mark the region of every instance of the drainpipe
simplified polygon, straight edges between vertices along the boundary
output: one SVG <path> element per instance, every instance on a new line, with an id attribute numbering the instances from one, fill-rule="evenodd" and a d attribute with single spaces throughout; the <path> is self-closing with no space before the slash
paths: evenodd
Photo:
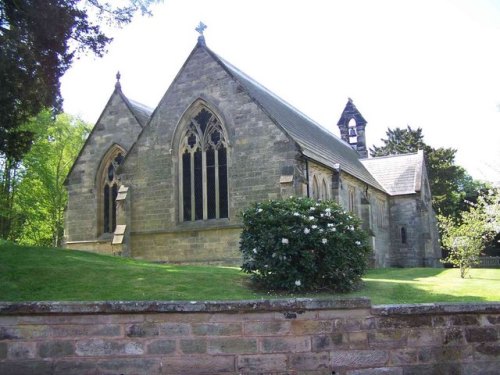
<path id="1" fill-rule="evenodd" d="M 306 175 L 307 185 L 306 183 L 307 189 L 307 196 L 309 199 L 310 195 L 309 178 L 309 173 L 308 160 L 306 157 L 305 161 L 306 171 Z"/>

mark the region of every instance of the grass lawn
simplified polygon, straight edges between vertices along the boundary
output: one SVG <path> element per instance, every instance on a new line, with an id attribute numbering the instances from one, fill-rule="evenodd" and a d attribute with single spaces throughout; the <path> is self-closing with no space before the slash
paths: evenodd
<path id="1" fill-rule="evenodd" d="M 21 247 L 7 242 L 0 242 L 0 301 L 47 301 L 52 300 L 73 301 L 128 300 L 221 300 L 281 298 L 290 296 L 271 294 L 252 290 L 249 285 L 249 277 L 237 268 L 206 266 L 174 266 L 76 251 L 46 248 Z M 500 269 L 473 269 L 469 279 L 460 279 L 458 269 L 413 268 L 409 269 L 385 269 L 369 270 L 364 279 L 365 284 L 362 290 L 342 296 L 365 296 L 371 298 L 373 304 L 480 301 L 500 301 Z M 293 297 L 332 297 L 331 293 L 297 295 Z"/>

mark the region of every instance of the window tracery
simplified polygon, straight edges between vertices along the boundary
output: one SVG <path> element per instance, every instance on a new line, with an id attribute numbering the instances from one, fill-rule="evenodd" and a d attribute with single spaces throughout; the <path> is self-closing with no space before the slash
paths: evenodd
<path id="1" fill-rule="evenodd" d="M 227 169 L 227 139 L 221 123 L 217 117 L 206 108 L 202 108 L 190 121 L 181 139 L 180 152 L 180 193 L 181 198 L 180 207 L 182 221 L 191 221 L 224 218 L 228 218 L 228 192 Z"/>

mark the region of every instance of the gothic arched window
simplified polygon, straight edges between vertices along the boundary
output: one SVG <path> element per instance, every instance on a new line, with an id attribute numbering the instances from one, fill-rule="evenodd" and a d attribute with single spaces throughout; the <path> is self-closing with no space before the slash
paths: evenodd
<path id="1" fill-rule="evenodd" d="M 322 179 L 321 194 L 320 198 L 321 200 L 325 200 L 329 199 L 329 197 L 327 185 L 325 179 L 325 178 Z"/>
<path id="2" fill-rule="evenodd" d="M 227 164 L 227 139 L 221 123 L 217 117 L 206 108 L 202 108 L 190 121 L 181 139 L 180 148 L 180 218 L 184 221 L 191 221 L 224 218 L 228 218 L 228 187 Z"/>
<path id="3" fill-rule="evenodd" d="M 122 162 L 124 158 L 124 152 L 120 147 L 116 146 L 108 152 L 101 165 L 99 183 L 99 216 L 98 220 L 99 226 L 99 232 L 103 234 L 114 232 L 116 227 L 116 199 L 120 183 L 119 182 L 116 170 Z"/>
<path id="4" fill-rule="evenodd" d="M 312 195 L 315 200 L 319 200 L 320 198 L 320 193 L 319 188 L 318 181 L 316 176 L 313 177 L 312 191 Z"/>

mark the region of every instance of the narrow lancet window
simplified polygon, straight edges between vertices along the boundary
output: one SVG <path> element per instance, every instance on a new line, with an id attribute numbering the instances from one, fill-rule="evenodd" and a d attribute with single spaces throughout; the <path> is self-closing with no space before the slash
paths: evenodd
<path id="1" fill-rule="evenodd" d="M 117 167 L 120 165 L 124 158 L 122 153 L 118 152 L 108 162 L 103 172 L 104 176 L 102 190 L 102 232 L 105 233 L 113 233 L 116 227 L 116 198 L 118 193 L 119 183 L 116 172 Z"/>
<path id="2" fill-rule="evenodd" d="M 192 221 L 224 218 L 228 217 L 227 144 L 225 133 L 219 120 L 214 114 L 204 107 L 192 118 L 181 140 L 180 152 L 182 161 L 180 165 L 181 199 L 180 207 L 181 211 L 180 217 L 184 221 Z"/>

